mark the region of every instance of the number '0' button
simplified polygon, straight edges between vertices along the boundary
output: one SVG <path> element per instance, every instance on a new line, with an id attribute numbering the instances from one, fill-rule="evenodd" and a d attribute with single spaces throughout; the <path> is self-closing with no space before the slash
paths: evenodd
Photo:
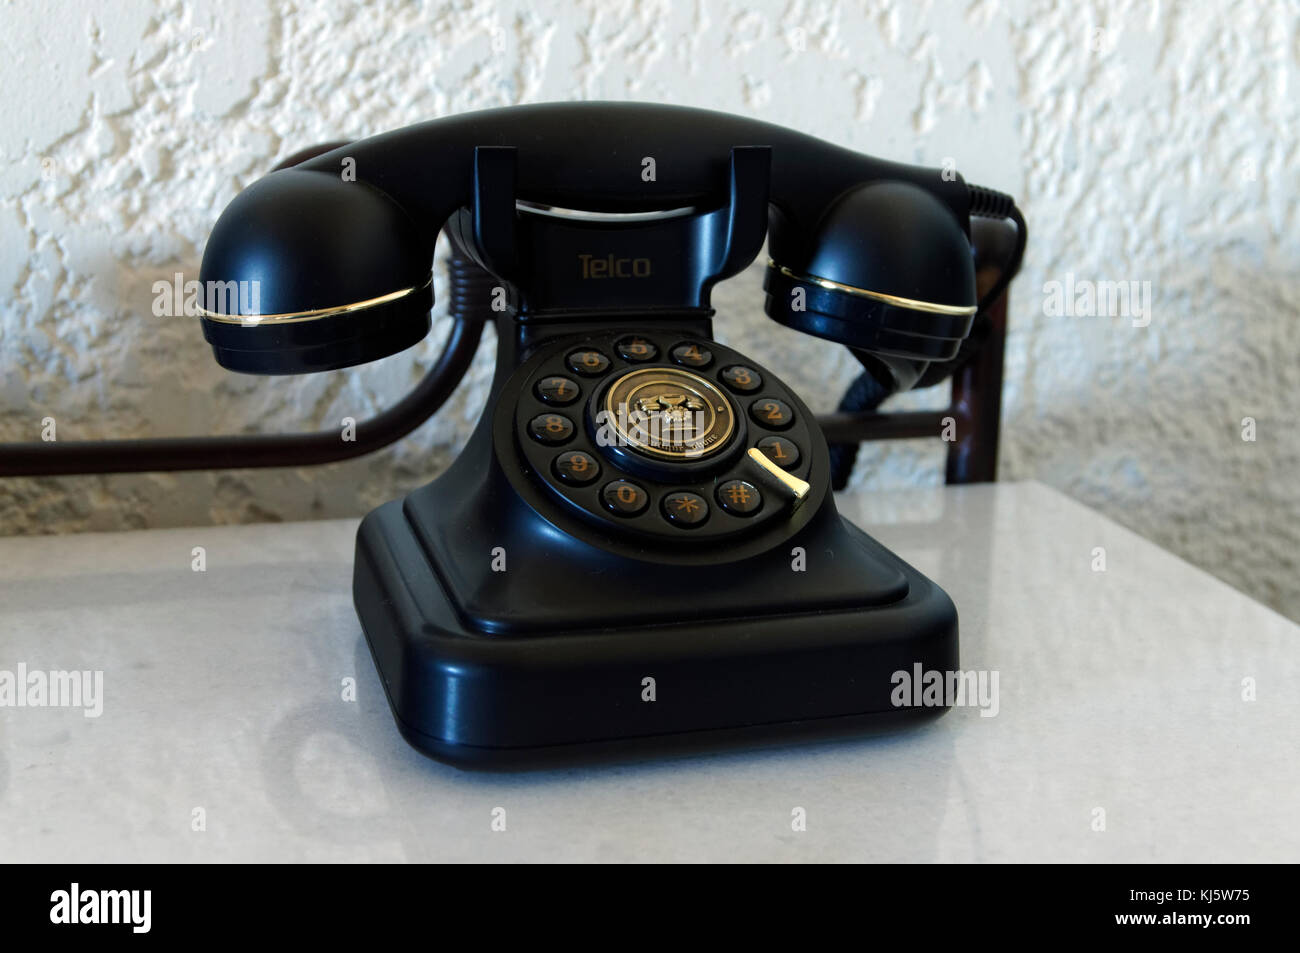
<path id="1" fill-rule="evenodd" d="M 648 504 L 648 493 L 638 485 L 628 480 L 620 479 L 606 484 L 602 489 L 601 494 L 604 506 L 616 515 L 628 517 L 637 515 L 645 510 Z"/>

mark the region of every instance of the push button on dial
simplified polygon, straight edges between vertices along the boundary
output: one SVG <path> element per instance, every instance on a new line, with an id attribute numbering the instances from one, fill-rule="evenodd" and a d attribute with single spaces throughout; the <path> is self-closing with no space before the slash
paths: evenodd
<path id="1" fill-rule="evenodd" d="M 763 383 L 761 376 L 752 368 L 742 365 L 735 365 L 722 370 L 721 379 L 731 390 L 741 393 L 751 393 L 759 389 Z"/>
<path id="2" fill-rule="evenodd" d="M 529 422 L 529 431 L 533 438 L 545 444 L 557 445 L 566 442 L 574 435 L 574 424 L 565 416 L 554 413 L 538 415 Z"/>
<path id="3" fill-rule="evenodd" d="M 685 342 L 675 346 L 671 351 L 670 356 L 673 362 L 685 366 L 695 368 L 706 368 L 712 363 L 713 357 L 712 352 L 702 345 L 690 342 Z"/>
<path id="4" fill-rule="evenodd" d="M 662 504 L 662 511 L 668 522 L 685 527 L 692 527 L 700 525 L 707 519 L 709 506 L 702 496 L 686 491 L 678 491 L 665 495 Z"/>
<path id="5" fill-rule="evenodd" d="M 750 406 L 750 417 L 759 425 L 769 429 L 780 430 L 788 428 L 793 422 L 793 412 L 789 406 L 783 402 L 774 398 L 766 397 L 757 400 Z"/>
<path id="6" fill-rule="evenodd" d="M 576 485 L 585 485 L 595 480 L 600 475 L 600 467 L 596 460 L 588 454 L 578 451 L 562 453 L 554 461 L 552 467 L 556 477 L 565 483 Z"/>
<path id="7" fill-rule="evenodd" d="M 610 366 L 610 359 L 600 351 L 592 349 L 575 350 L 568 354 L 566 360 L 567 366 L 576 373 L 586 376 L 598 376 L 606 372 Z"/>
<path id="8" fill-rule="evenodd" d="M 569 378 L 561 376 L 548 376 L 538 382 L 535 388 L 538 398 L 547 403 L 558 406 L 564 406 L 570 404 L 580 396 L 581 392 L 578 384 Z"/>
<path id="9" fill-rule="evenodd" d="M 798 465 L 800 458 L 800 452 L 796 444 L 786 438 L 778 436 L 768 436 L 758 442 L 757 448 L 776 464 L 784 469 L 790 469 Z"/>
<path id="10" fill-rule="evenodd" d="M 724 511 L 741 516 L 751 516 L 762 507 L 762 495 L 755 485 L 743 480 L 730 480 L 719 486 L 716 492 L 717 500 Z"/>
<path id="11" fill-rule="evenodd" d="M 621 479 L 606 484 L 601 491 L 602 500 L 606 508 L 617 515 L 628 517 L 638 515 L 646 509 L 649 499 L 647 492 L 632 481 Z"/>
<path id="12" fill-rule="evenodd" d="M 651 342 L 641 337 L 630 337 L 619 340 L 616 349 L 620 357 L 627 361 L 634 362 L 644 362 L 654 360 L 658 355 L 658 348 Z"/>

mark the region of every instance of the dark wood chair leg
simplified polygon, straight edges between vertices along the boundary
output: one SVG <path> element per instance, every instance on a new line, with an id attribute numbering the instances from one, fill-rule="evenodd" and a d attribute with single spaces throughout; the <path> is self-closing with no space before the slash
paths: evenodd
<path id="1" fill-rule="evenodd" d="M 949 445 L 946 468 L 946 483 L 951 484 L 994 482 L 996 478 L 1004 365 L 1007 309 L 1007 297 L 1004 292 L 989 310 L 988 337 L 972 358 L 953 377 L 951 414 L 956 420 L 956 440 Z"/>

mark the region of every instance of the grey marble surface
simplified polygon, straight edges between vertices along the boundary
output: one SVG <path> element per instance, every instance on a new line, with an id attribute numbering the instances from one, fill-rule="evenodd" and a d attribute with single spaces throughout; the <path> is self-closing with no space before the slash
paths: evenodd
<path id="1" fill-rule="evenodd" d="M 925 727 L 868 739 L 634 764 L 505 775 L 465 774 L 415 754 L 396 733 L 352 609 L 349 591 L 355 520 L 0 540 L 0 671 L 102 670 L 102 715 L 54 707 L 0 707 L 0 861 L 160 860 L 389 861 L 402 860 L 1105 861 L 1300 860 L 1300 628 L 1200 571 L 1039 484 L 1004 485 L 844 496 L 841 509 L 948 590 L 961 610 L 963 668 L 999 672 L 998 715 L 960 708 Z M 206 572 L 193 572 L 194 547 L 204 547 Z M 806 831 L 792 831 L 793 809 L 806 811 Z M 505 809 L 506 830 L 491 830 L 496 808 Z M 1106 571 L 1094 571 L 1098 546 L 1105 550 Z M 355 679 L 355 701 L 345 699 L 345 679 Z M 1254 679 L 1254 700 L 1245 700 L 1244 679 Z"/>

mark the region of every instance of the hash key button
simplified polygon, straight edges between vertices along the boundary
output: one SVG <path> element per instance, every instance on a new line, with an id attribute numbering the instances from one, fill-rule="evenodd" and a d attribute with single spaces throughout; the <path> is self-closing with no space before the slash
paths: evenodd
<path id="1" fill-rule="evenodd" d="M 727 512 L 740 516 L 750 516 L 760 509 L 763 501 L 760 491 L 753 484 L 743 480 L 730 480 L 718 487 L 716 493 L 719 504 Z"/>

